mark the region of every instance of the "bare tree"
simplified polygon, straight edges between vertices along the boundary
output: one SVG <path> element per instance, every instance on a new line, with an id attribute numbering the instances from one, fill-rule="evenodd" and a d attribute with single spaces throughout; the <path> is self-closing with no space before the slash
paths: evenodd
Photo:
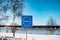
<path id="1" fill-rule="evenodd" d="M 55 19 L 52 18 L 54 17 L 50 17 L 47 24 L 49 26 L 56 26 L 57 25 Z"/>
<path id="2" fill-rule="evenodd" d="M 54 17 L 50 17 L 48 21 L 47 25 L 51 27 L 47 29 L 52 33 L 50 34 L 54 34 L 55 28 L 54 30 L 53 26 L 57 26 L 56 22 L 57 21 L 52 18 Z"/>
<path id="3" fill-rule="evenodd" d="M 11 11 L 13 14 L 13 21 L 12 25 L 16 25 L 15 20 L 16 17 L 20 17 L 22 14 L 23 6 L 24 0 L 0 0 L 0 11 L 3 11 L 5 14 L 8 10 L 12 10 Z M 15 37 L 15 27 L 14 26 L 12 31 L 13 33 L 13 37 Z"/>
<path id="4" fill-rule="evenodd" d="M 12 8 L 13 12 L 13 25 L 16 25 L 16 23 L 14 23 L 16 17 L 18 17 L 22 15 L 21 13 L 22 13 L 23 4 L 23 0 L 13 0 L 13 4 Z M 13 27 L 13 32 L 12 30 L 13 34 L 13 37 L 15 37 L 15 32 L 16 30 L 15 29 L 17 28 Z"/>

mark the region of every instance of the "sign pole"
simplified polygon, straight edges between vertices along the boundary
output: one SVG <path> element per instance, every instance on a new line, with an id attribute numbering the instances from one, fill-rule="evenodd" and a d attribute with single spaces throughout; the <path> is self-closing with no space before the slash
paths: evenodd
<path id="1" fill-rule="evenodd" d="M 27 40 L 27 32 L 28 28 L 26 26 L 26 40 Z"/>

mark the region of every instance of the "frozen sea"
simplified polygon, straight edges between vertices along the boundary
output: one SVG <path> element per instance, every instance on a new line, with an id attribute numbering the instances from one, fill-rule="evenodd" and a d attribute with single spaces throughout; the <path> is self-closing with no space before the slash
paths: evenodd
<path id="1" fill-rule="evenodd" d="M 60 28 L 56 29 L 52 29 L 42 28 L 30 28 L 32 29 L 27 29 L 27 33 L 30 34 L 44 34 L 48 35 L 52 34 L 56 35 L 60 35 Z M 25 34 L 26 34 L 26 29 L 24 28 L 17 28 L 16 31 L 16 33 Z M 7 33 L 5 32 L 10 33 L 11 33 L 12 29 L 11 31 L 11 28 L 0 28 L 0 32 Z"/>

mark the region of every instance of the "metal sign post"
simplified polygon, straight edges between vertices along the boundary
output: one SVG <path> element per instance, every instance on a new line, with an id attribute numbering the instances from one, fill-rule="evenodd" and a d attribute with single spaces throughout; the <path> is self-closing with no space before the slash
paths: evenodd
<path id="1" fill-rule="evenodd" d="M 32 16 L 25 15 L 27 16 L 22 16 L 22 28 L 25 28 L 26 30 L 26 40 L 27 40 L 28 28 L 32 28 Z"/>
<path id="2" fill-rule="evenodd" d="M 26 40 L 27 40 L 28 34 L 28 28 L 26 28 Z"/>

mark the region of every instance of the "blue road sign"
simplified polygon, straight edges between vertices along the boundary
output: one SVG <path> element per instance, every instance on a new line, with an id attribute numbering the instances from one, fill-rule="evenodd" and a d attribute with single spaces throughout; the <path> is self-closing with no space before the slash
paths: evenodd
<path id="1" fill-rule="evenodd" d="M 22 16 L 22 28 L 32 28 L 32 16 Z"/>

